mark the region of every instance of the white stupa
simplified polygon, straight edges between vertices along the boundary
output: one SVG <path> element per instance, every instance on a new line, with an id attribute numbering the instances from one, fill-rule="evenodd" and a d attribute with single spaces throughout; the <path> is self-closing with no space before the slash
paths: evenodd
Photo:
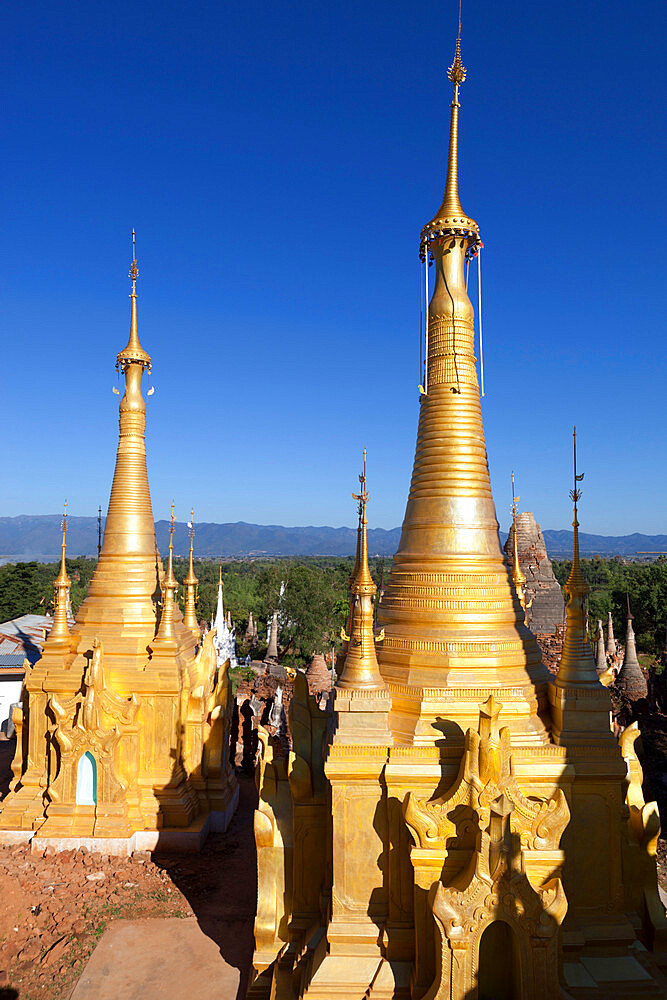
<path id="1" fill-rule="evenodd" d="M 225 617 L 223 602 L 223 585 L 220 571 L 218 587 L 218 593 L 216 615 L 214 622 L 216 629 L 216 635 L 214 639 L 214 646 L 216 650 L 218 667 L 222 666 L 227 659 L 231 669 L 237 666 L 235 639 L 234 629 L 229 627 Z"/>

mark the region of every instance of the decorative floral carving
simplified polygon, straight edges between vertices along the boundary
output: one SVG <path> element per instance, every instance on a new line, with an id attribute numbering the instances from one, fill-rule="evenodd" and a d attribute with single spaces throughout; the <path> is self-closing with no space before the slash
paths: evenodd
<path id="1" fill-rule="evenodd" d="M 491 695 L 481 708 L 478 733 L 471 729 L 466 732 L 465 749 L 457 779 L 446 795 L 429 802 L 409 792 L 403 803 L 405 819 L 417 847 L 442 852 L 456 845 L 457 830 L 453 814 L 463 803 L 473 811 L 477 824 L 477 845 L 464 869 L 446 883 L 444 877 L 433 885 L 428 896 L 438 937 L 436 975 L 423 1000 L 448 1000 L 452 996 L 472 995 L 477 979 L 480 940 L 485 929 L 496 919 L 509 924 L 521 954 L 520 971 L 522 982 L 516 986 L 522 996 L 560 997 L 558 978 L 552 974 L 557 962 L 559 928 L 568 907 L 560 876 L 556 875 L 542 884 L 532 884 L 526 872 L 527 851 L 558 851 L 560 839 L 571 815 L 562 789 L 550 800 L 528 799 L 519 788 L 514 774 L 509 728 L 498 729 L 498 717 L 502 707 Z"/>
<path id="2" fill-rule="evenodd" d="M 124 731 L 133 726 L 140 707 L 140 701 L 134 693 L 129 698 L 118 695 L 105 680 L 103 661 L 104 652 L 101 640 L 95 637 L 90 662 L 85 669 L 80 692 L 68 699 L 60 700 L 54 693 L 50 696 L 48 704 L 55 721 L 51 734 L 52 741 L 59 751 L 59 765 L 56 777 L 49 787 L 48 798 L 51 802 L 76 800 L 76 764 L 83 753 L 89 750 L 100 765 L 100 801 L 117 801 L 128 786 L 128 781 L 123 779 L 116 768 L 115 749 Z"/>

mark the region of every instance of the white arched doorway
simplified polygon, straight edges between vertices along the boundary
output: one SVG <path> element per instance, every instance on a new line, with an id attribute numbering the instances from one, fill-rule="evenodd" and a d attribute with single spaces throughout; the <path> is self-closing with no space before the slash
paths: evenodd
<path id="1" fill-rule="evenodd" d="M 77 771 L 76 794 L 76 804 L 81 805 L 97 805 L 97 767 L 96 762 L 92 754 L 88 751 L 82 755 L 78 762 Z"/>

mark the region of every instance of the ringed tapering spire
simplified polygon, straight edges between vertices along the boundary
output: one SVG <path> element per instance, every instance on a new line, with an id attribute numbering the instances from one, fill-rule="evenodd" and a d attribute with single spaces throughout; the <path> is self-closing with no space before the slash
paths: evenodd
<path id="1" fill-rule="evenodd" d="M 466 289 L 465 265 L 480 243 L 478 224 L 462 211 L 458 197 L 459 89 L 465 77 L 459 36 L 450 75 L 454 88 L 451 115 L 448 172 L 444 199 L 435 217 L 422 228 L 420 253 L 432 260 L 435 277 L 428 309 L 427 357 L 412 478 L 400 542 L 377 620 L 387 633 L 378 656 L 382 675 L 392 694 L 391 725 L 398 741 L 430 745 L 443 738 L 442 719 L 447 718 L 447 735 L 462 743 L 467 728 L 477 728 L 481 693 L 492 693 L 504 704 L 504 717 L 516 743 L 544 745 L 549 739 L 545 721 L 547 676 L 536 641 L 525 625 L 525 613 L 512 586 L 510 568 L 500 547 L 485 444 L 475 352 L 474 310 Z"/>
<path id="2" fill-rule="evenodd" d="M 131 302 L 131 318 L 130 333 L 128 344 L 117 356 L 117 368 L 124 372 L 128 363 L 137 363 L 147 370 L 151 370 L 151 359 L 140 343 L 138 335 L 136 281 L 139 274 L 136 257 L 136 238 L 134 228 L 132 234 L 133 257 L 129 272 L 129 276 L 132 282 L 132 289 L 130 294 Z"/>
<path id="3" fill-rule="evenodd" d="M 608 692 L 601 682 L 592 648 L 588 638 L 586 622 L 586 602 L 588 588 L 581 571 L 578 530 L 578 503 L 582 495 L 578 484 L 585 478 L 583 473 L 577 474 L 576 426 L 573 430 L 573 489 L 569 492 L 573 503 L 573 551 L 571 572 L 563 588 L 567 599 L 566 610 L 566 630 L 561 659 L 557 676 L 549 686 L 549 696 L 552 707 L 552 736 L 557 744 L 613 742 L 614 738 L 611 732 L 611 704 Z"/>
<path id="4" fill-rule="evenodd" d="M 65 501 L 62 528 L 61 560 L 59 572 L 54 581 L 55 603 L 53 625 L 49 634 L 50 643 L 69 643 L 71 639 L 69 628 L 67 613 L 68 598 L 71 581 L 67 574 L 66 567 L 66 543 L 67 521 L 67 501 Z"/>
<path id="5" fill-rule="evenodd" d="M 459 7 L 458 33 L 454 59 L 447 73 L 448 79 L 455 85 L 451 107 L 447 171 L 444 196 L 440 207 L 433 218 L 422 230 L 422 241 L 427 243 L 430 238 L 451 232 L 475 237 L 475 243 L 479 238 L 479 229 L 477 223 L 465 213 L 461 205 L 459 193 L 459 88 L 466 78 L 467 71 L 461 60 L 461 12 Z"/>
<path id="6" fill-rule="evenodd" d="M 341 672 L 336 683 L 337 689 L 382 690 L 387 687 L 380 674 L 376 653 L 375 643 L 383 637 L 382 632 L 376 641 L 374 603 L 377 590 L 368 565 L 367 523 L 366 508 L 370 498 L 366 485 L 366 450 L 364 449 L 363 473 L 359 475 L 361 493 L 352 495 L 359 506 L 359 539 L 357 563 L 350 587 L 350 634 L 342 633 L 342 637 L 349 645 Z"/>
<path id="7" fill-rule="evenodd" d="M 174 575 L 173 564 L 173 539 L 175 516 L 174 509 L 175 505 L 172 501 L 172 506 L 170 522 L 170 535 L 167 571 L 163 581 L 163 598 L 162 611 L 159 628 L 156 639 L 158 641 L 175 641 L 176 636 L 175 627 L 175 597 L 178 587 L 178 582 Z"/>
<path id="8" fill-rule="evenodd" d="M 578 484 L 584 479 L 584 473 L 577 474 L 576 426 L 573 430 L 573 489 L 569 492 L 573 503 L 573 551 L 571 572 L 563 588 L 567 598 L 566 615 L 566 631 L 561 660 L 556 682 L 557 686 L 566 687 L 578 686 L 594 687 L 600 684 L 594 657 L 587 634 L 585 619 L 585 606 L 588 588 L 581 571 L 578 530 L 578 502 L 582 495 Z"/>
<path id="9" fill-rule="evenodd" d="M 127 346 L 118 353 L 116 361 L 118 372 L 124 377 L 125 387 L 119 406 L 119 437 L 114 475 L 100 556 L 90 587 L 88 597 L 82 606 L 77 620 L 97 621 L 101 613 L 104 620 L 133 624 L 132 634 L 142 646 L 155 636 L 157 580 L 162 572 L 158 562 L 154 523 L 147 472 L 145 435 L 146 417 L 146 403 L 142 393 L 142 376 L 150 367 L 150 358 L 139 342 L 137 330 L 137 302 L 136 283 L 138 272 L 133 233 L 133 256 L 130 270 L 131 288 L 131 313 L 130 336 Z M 112 653 L 112 647 L 107 643 L 105 653 Z"/>
<path id="10" fill-rule="evenodd" d="M 606 649 L 606 653 L 612 656 L 617 656 L 617 646 L 613 629 L 613 620 L 611 610 L 608 614 L 607 632 Z"/>
<path id="11" fill-rule="evenodd" d="M 196 588 L 198 583 L 198 579 L 194 573 L 193 560 L 194 518 L 194 509 L 192 509 L 189 525 L 190 538 L 189 555 L 189 563 L 188 572 L 184 582 L 186 589 L 184 624 L 195 635 L 195 639 L 199 641 L 201 635 L 196 616 Z"/>
<path id="12" fill-rule="evenodd" d="M 621 691 L 632 701 L 636 701 L 648 697 L 648 686 L 637 656 L 632 614 L 629 601 L 629 594 L 626 590 L 627 614 L 626 639 L 623 663 L 616 679 L 616 687 Z"/>
<path id="13" fill-rule="evenodd" d="M 606 658 L 604 635 L 602 625 L 602 621 L 598 619 L 595 637 L 595 650 L 596 668 L 599 676 L 603 674 L 607 670 L 608 666 Z"/>

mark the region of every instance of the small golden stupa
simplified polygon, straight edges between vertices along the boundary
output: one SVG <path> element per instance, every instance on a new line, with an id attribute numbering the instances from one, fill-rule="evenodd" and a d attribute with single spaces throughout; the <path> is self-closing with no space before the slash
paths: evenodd
<path id="1" fill-rule="evenodd" d="M 150 371 L 151 359 L 139 342 L 137 322 L 137 259 L 133 253 L 130 338 L 117 357 L 117 368 L 126 381 L 120 405 L 120 434 L 103 544 L 89 592 L 70 631 L 66 611 L 70 582 L 65 571 L 65 517 L 60 572 L 57 578 L 54 624 L 39 661 L 26 674 L 21 707 L 13 713 L 18 737 L 11 789 L 0 812 L 0 843 L 30 841 L 36 851 L 49 844 L 63 849 L 83 844 L 106 853 L 126 854 L 136 849 L 197 849 L 209 830 L 226 828 L 239 796 L 228 750 L 232 703 L 226 663 L 217 663 L 212 631 L 201 641 L 194 611 L 195 579 L 192 562 L 192 529 L 185 621 L 176 602 L 178 583 L 173 574 L 173 508 L 167 573 L 163 571 L 157 547 L 147 474 L 145 439 L 146 406 L 141 387 L 143 375 Z"/>
<path id="2" fill-rule="evenodd" d="M 644 803 L 633 727 L 617 742 L 611 732 L 610 696 L 599 680 L 584 624 L 585 587 L 579 563 L 577 505 L 580 495 L 575 464 L 573 568 L 567 584 L 567 632 L 559 674 L 550 681 L 533 634 L 524 625 L 520 571 L 514 581 L 501 549 L 488 468 L 474 350 L 473 309 L 466 291 L 465 262 L 479 251 L 479 227 L 462 209 L 458 192 L 459 89 L 465 78 L 458 30 L 455 58 L 448 75 L 454 85 L 445 199 L 421 233 L 421 254 L 435 266 L 414 468 L 401 539 L 374 629 L 375 586 L 367 564 L 365 473 L 360 494 L 357 558 L 350 584 L 350 615 L 343 663 L 328 712 L 321 711 L 299 675 L 289 711 L 294 747 L 288 759 L 274 756 L 267 734 L 260 733 L 259 806 L 254 818 L 258 860 L 258 894 L 252 998 L 327 1000 L 530 1000 L 662 996 L 667 925 L 657 891 L 655 856 L 659 825 L 656 803 Z"/>

